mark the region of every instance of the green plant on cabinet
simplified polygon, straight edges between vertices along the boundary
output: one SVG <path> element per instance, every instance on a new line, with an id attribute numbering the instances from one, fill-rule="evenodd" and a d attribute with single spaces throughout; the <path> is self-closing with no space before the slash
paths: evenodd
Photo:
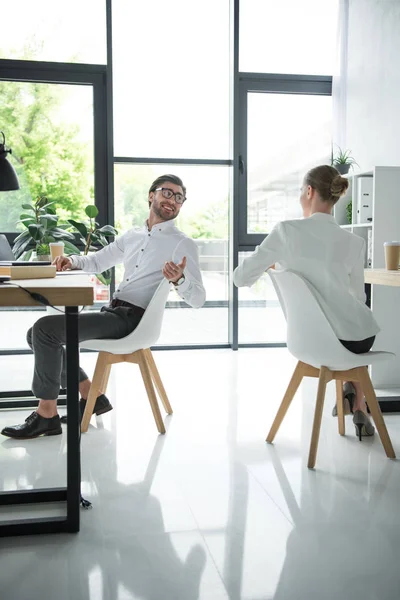
<path id="1" fill-rule="evenodd" d="M 346 208 L 346 214 L 348 223 L 351 224 L 352 222 L 352 200 L 350 200 L 347 205 Z"/>

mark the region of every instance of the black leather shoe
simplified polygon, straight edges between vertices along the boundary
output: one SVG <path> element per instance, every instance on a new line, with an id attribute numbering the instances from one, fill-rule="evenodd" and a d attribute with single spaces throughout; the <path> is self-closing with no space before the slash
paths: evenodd
<path id="1" fill-rule="evenodd" d="M 12 438 L 21 439 L 30 439 L 42 436 L 60 435 L 62 431 L 59 415 L 49 418 L 42 417 L 35 411 L 28 417 L 22 425 L 6 427 L 1 431 L 2 435 Z"/>
<path id="2" fill-rule="evenodd" d="M 98 396 L 95 403 L 93 413 L 99 416 L 108 412 L 112 410 L 113 408 L 110 402 L 106 396 L 103 394 Z M 86 405 L 87 400 L 82 398 L 80 400 L 80 406 L 81 420 L 82 420 Z M 67 415 L 61 417 L 61 423 L 67 423 Z"/>

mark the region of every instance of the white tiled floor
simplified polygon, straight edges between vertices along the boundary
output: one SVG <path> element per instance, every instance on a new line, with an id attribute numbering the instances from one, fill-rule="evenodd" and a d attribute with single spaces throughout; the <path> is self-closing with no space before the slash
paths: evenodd
<path id="1" fill-rule="evenodd" d="M 378 438 L 357 442 L 348 416 L 346 438 L 338 436 L 336 420 L 330 416 L 334 393 L 333 383 L 328 391 L 315 472 L 306 468 L 316 381 L 305 381 L 272 447 L 263 442 L 295 363 L 285 349 L 232 350 L 156 352 L 155 357 L 175 412 L 166 419 L 167 435 L 158 437 L 137 368 L 131 365 L 116 365 L 108 393 L 116 409 L 102 418 L 93 419 L 88 433 L 82 437 L 83 494 L 94 503 L 91 511 L 82 510 L 80 534 L 0 539 L 0 598 L 19 600 L 53 599 L 58 600 L 225 600 L 398 600 L 400 585 L 400 463 L 386 459 Z M 28 441 L 0 440 L 0 489 L 54 486 L 65 484 L 65 435 Z M 400 414 L 385 417 L 395 449 L 400 456 Z M 1 411 L 1 425 L 21 422 L 27 411 Z M 29 387 L 30 357 L 25 357 L 20 387 Z M 10 363 L 0 380 L 2 387 L 17 358 L 7 359 Z M 84 367 L 91 371 L 95 355 L 83 355 Z"/>

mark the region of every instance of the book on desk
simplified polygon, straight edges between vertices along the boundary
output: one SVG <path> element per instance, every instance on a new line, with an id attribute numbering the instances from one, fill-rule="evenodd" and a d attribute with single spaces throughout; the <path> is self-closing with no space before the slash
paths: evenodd
<path id="1" fill-rule="evenodd" d="M 36 262 L 34 263 L 26 261 L 0 261 L 0 276 L 7 276 L 11 278 L 11 280 L 20 279 L 31 279 L 52 278 L 56 276 L 56 266 L 51 264 L 51 262 Z"/>

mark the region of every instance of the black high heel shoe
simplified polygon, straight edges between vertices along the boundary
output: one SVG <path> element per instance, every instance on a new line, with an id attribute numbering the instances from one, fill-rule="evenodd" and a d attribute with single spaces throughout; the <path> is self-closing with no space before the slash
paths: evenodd
<path id="1" fill-rule="evenodd" d="M 344 415 L 353 414 L 353 406 L 356 395 L 354 385 L 350 382 L 346 382 L 343 386 L 343 399 Z M 336 403 L 332 410 L 332 416 L 337 417 L 337 407 Z"/>
<path id="2" fill-rule="evenodd" d="M 360 441 L 362 441 L 362 436 L 373 436 L 375 432 L 375 429 L 371 422 L 369 418 L 363 411 L 357 410 L 354 414 L 353 421 L 356 430 L 356 434 Z"/>

